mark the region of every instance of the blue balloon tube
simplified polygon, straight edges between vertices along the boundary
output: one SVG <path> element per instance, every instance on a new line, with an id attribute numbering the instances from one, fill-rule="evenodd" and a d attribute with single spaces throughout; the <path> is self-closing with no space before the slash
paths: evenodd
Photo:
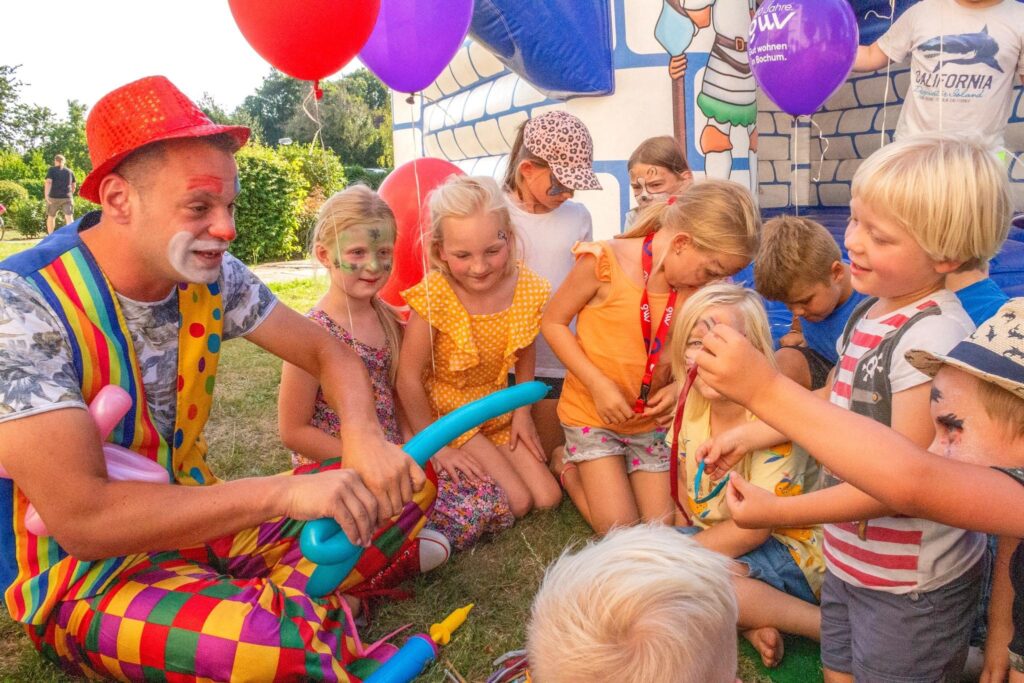
<path id="1" fill-rule="evenodd" d="M 399 650 L 379 668 L 368 677 L 364 679 L 364 683 L 408 683 L 412 681 L 425 669 L 427 665 L 437 657 L 437 648 L 432 639 L 426 634 L 418 634 L 409 638 Z"/>
<path id="2" fill-rule="evenodd" d="M 459 436 L 491 419 L 543 399 L 550 389 L 541 382 L 531 381 L 501 390 L 465 405 L 440 418 L 411 439 L 402 449 L 422 468 L 441 448 Z M 300 538 L 300 546 L 304 556 L 318 565 L 307 584 L 306 593 L 314 597 L 321 597 L 333 591 L 351 571 L 361 555 L 362 549 L 350 542 L 334 519 L 323 518 L 306 523 Z"/>

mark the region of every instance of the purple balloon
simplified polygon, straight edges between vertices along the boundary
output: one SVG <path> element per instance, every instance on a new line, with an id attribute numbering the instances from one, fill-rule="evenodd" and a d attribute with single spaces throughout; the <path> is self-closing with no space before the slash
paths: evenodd
<path id="1" fill-rule="evenodd" d="M 818 110 L 846 79 L 855 59 L 859 36 L 856 18 L 848 0 L 768 0 L 757 11 L 751 25 L 748 53 L 751 70 L 758 85 L 776 105 L 792 116 L 809 115 Z"/>
<path id="2" fill-rule="evenodd" d="M 381 0 L 380 11 L 375 28 L 359 54 L 363 63 L 387 85 L 396 91 L 410 93 L 420 91 L 432 83 L 451 60 L 465 39 L 473 13 L 473 0 Z"/>

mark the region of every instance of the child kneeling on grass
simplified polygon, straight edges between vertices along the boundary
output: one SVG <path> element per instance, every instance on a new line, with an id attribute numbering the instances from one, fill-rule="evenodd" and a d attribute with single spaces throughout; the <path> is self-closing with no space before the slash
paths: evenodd
<path id="1" fill-rule="evenodd" d="M 692 535 L 701 545 L 735 559 L 733 580 L 739 602 L 739 627 L 769 668 L 777 665 L 783 656 L 783 642 L 779 630 L 819 640 L 820 636 L 820 615 L 816 602 L 824 575 L 821 526 L 744 530 L 731 521 L 723 489 L 699 473 L 696 458 L 686 456 L 713 434 L 755 419 L 744 407 L 728 399 L 697 378 L 689 395 L 684 397 L 677 412 L 674 434 L 682 467 L 678 475 L 679 489 L 687 492 L 685 506 L 678 503 L 677 523 L 688 524 L 679 531 Z M 774 365 L 773 347 L 766 314 L 756 292 L 728 283 L 713 283 L 697 291 L 684 304 L 673 335 L 672 357 L 674 376 L 683 378 L 692 366 L 707 332 L 717 321 L 740 331 Z M 818 465 L 799 445 L 789 444 L 748 452 L 735 467 L 752 484 L 777 496 L 795 496 L 817 485 Z"/>
<path id="2" fill-rule="evenodd" d="M 533 603 L 527 642 L 532 682 L 539 683 L 589 683 L 612 680 L 651 683 L 733 683 L 736 679 L 737 654 L 736 631 L 737 608 L 727 559 L 667 527 L 655 524 L 616 529 L 574 554 L 567 551 L 547 571 Z"/>

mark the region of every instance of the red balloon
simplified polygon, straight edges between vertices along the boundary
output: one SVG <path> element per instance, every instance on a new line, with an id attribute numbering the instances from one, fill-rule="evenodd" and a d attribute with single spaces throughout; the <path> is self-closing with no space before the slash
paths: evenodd
<path id="1" fill-rule="evenodd" d="M 427 198 L 430 192 L 453 175 L 463 175 L 463 171 L 450 162 L 435 158 L 421 158 L 405 163 L 394 170 L 380 185 L 378 192 L 395 214 L 398 229 L 395 248 L 394 268 L 388 281 L 380 294 L 383 299 L 395 306 L 404 307 L 406 303 L 399 293 L 418 283 L 424 276 L 422 235 L 430 231 L 430 220 Z"/>
<path id="2" fill-rule="evenodd" d="M 297 79 L 316 81 L 336 73 L 356 55 L 367 41 L 376 22 L 380 7 L 380 0 L 228 0 L 231 12 L 244 37 L 259 54 L 279 70 Z"/>

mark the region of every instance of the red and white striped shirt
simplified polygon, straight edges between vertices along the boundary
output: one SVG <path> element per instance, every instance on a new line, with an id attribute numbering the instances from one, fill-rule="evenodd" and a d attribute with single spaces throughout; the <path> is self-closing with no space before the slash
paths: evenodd
<path id="1" fill-rule="evenodd" d="M 938 588 L 959 577 L 977 562 L 984 550 L 984 536 L 921 519 L 896 516 L 869 520 L 864 539 L 859 537 L 860 525 L 855 522 L 824 525 L 824 553 L 828 570 L 851 585 L 894 593 L 924 592 Z M 903 354 L 910 349 L 921 349 L 944 354 L 973 331 L 974 326 L 953 292 L 942 290 L 896 311 L 870 319 L 870 312 L 858 320 L 846 348 L 839 348 L 839 366 L 830 396 L 831 402 L 849 410 L 855 373 L 888 371 L 892 393 L 896 394 L 931 380 L 907 362 Z M 890 368 L 865 367 L 862 358 L 881 343 L 885 336 L 900 328 L 916 314 L 932 306 L 938 306 L 942 314 L 922 318 L 905 331 L 892 355 Z M 877 364 L 877 356 L 865 362 Z"/>

